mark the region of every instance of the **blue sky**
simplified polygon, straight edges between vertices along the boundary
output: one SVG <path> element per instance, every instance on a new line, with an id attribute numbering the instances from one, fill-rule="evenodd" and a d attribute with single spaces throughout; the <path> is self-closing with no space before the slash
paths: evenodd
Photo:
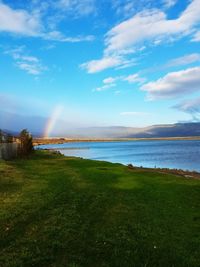
<path id="1" fill-rule="evenodd" d="M 17 125 L 26 127 L 26 121 L 33 121 L 34 128 L 37 120 L 42 120 L 40 127 L 45 127 L 45 121 L 49 122 L 49 118 L 53 119 L 51 126 L 51 131 L 58 127 L 64 133 L 67 127 L 120 125 L 138 127 L 154 124 L 174 123 L 184 121 L 199 121 L 200 115 L 200 0 L 131 0 L 48 0 L 44 1 L 34 0 L 5 0 L 0 2 L 0 33 L 1 37 L 0 50 L 1 67 L 0 84 L 0 127 L 12 128 Z"/>

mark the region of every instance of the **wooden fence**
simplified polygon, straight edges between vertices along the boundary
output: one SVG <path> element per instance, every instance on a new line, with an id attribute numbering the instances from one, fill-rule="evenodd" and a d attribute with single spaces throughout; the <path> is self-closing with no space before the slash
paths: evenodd
<path id="1" fill-rule="evenodd" d="M 19 149 L 19 145 L 21 144 L 17 143 L 13 142 L 15 143 L 0 143 L 0 159 L 9 160 L 13 158 L 16 158 L 18 154 Z"/>

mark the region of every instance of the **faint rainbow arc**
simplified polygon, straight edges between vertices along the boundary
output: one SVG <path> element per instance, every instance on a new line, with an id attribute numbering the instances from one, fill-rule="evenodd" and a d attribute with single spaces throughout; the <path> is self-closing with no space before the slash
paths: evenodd
<path id="1" fill-rule="evenodd" d="M 63 110 L 63 106 L 61 105 L 57 105 L 54 109 L 51 115 L 46 124 L 44 132 L 44 137 L 48 138 L 49 136 L 50 138 L 50 135 L 56 124 L 56 123 L 60 117 L 61 113 L 62 115 Z"/>

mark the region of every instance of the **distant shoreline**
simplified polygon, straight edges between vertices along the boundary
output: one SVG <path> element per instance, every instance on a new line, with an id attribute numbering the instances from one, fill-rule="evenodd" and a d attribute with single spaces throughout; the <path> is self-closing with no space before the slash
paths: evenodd
<path id="1" fill-rule="evenodd" d="M 40 145 L 59 144 L 69 143 L 78 142 L 108 142 L 131 141 L 167 141 L 190 140 L 200 140 L 200 136 L 193 136 L 195 137 L 190 136 L 188 137 L 168 137 L 152 138 L 154 137 L 146 138 L 62 138 L 58 137 L 46 138 L 33 138 L 33 145 L 35 146 Z"/>

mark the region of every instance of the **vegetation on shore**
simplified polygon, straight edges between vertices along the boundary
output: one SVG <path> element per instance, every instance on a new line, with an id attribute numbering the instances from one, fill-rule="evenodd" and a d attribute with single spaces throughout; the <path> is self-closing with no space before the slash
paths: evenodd
<path id="1" fill-rule="evenodd" d="M 58 154 L 46 151 L 36 151 L 29 160 L 21 159 L 13 161 L 0 161 L 1 211 L 0 215 L 1 221 L 1 256 L 0 261 L 3 267 L 31 266 L 46 267 L 156 267 L 184 267 L 188 266 L 195 267 L 200 266 L 199 256 L 200 252 L 200 181 L 195 179 L 189 179 L 175 175 L 145 169 L 131 168 L 118 164 L 66 157 Z"/>
<path id="2" fill-rule="evenodd" d="M 153 141 L 172 140 L 170 141 L 177 140 L 200 140 L 200 136 L 189 136 L 187 137 L 169 137 L 151 138 L 152 137 L 146 138 L 100 138 L 89 138 L 91 139 L 85 138 L 80 139 L 74 138 L 34 138 L 33 141 L 33 145 L 35 146 L 40 145 L 59 144 L 67 143 L 72 142 L 104 142 L 123 141 Z"/>

